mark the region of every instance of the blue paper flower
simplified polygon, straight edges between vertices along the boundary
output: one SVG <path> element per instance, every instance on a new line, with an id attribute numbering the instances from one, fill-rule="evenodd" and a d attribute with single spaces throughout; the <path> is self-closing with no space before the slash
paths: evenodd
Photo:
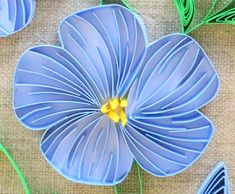
<path id="1" fill-rule="evenodd" d="M 1 0 L 0 3 L 0 37 L 5 37 L 9 35 L 13 34 L 21 30 L 28 25 L 31 21 L 33 17 L 35 10 L 35 0 Z"/>
<path id="2" fill-rule="evenodd" d="M 14 84 L 14 108 L 18 119 L 27 127 L 34 130 L 47 129 L 41 141 L 41 150 L 46 159 L 60 174 L 69 179 L 77 182 L 100 185 L 114 185 L 124 180 L 130 170 L 134 159 L 145 170 L 156 176 L 164 177 L 177 174 L 192 165 L 200 156 L 208 145 L 214 132 L 214 128 L 212 124 L 198 109 L 206 104 L 214 97 L 217 92 L 219 84 L 218 77 L 210 61 L 203 50 L 195 40 L 185 34 L 172 34 L 150 44 L 147 41 L 145 29 L 141 20 L 137 15 L 118 5 L 108 5 L 95 7 L 72 15 L 62 21 L 59 30 L 59 35 L 62 47 L 50 46 L 37 46 L 26 51 L 20 59 L 16 69 Z"/>
<path id="3" fill-rule="evenodd" d="M 221 162 L 217 164 L 217 165 L 211 172 L 203 183 L 200 189 L 199 188 L 198 194 L 230 194 L 230 188 L 228 172 L 224 162 Z"/>

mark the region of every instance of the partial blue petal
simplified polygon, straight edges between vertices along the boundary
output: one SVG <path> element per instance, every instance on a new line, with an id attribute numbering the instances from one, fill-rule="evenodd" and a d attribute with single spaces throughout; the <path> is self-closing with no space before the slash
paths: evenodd
<path id="1" fill-rule="evenodd" d="M 143 169 L 156 176 L 164 177 L 177 174 L 191 166 L 201 155 L 205 150 L 212 138 L 214 131 L 213 125 L 211 123 L 204 115 L 197 111 L 185 114 L 185 115 L 161 118 L 155 118 L 138 114 L 129 115 L 128 123 L 124 129 L 123 127 L 127 143 L 135 159 Z"/>
<path id="2" fill-rule="evenodd" d="M 59 34 L 63 47 L 67 50 L 86 68 L 90 75 L 94 78 L 100 89 L 102 94 L 105 99 L 118 96 L 124 96 L 129 88 L 138 71 L 145 52 L 146 43 L 145 30 L 142 22 L 138 16 L 122 6 L 116 5 L 109 5 L 105 6 L 101 6 L 92 8 L 72 15 L 64 20 L 61 24 Z"/>
<path id="3" fill-rule="evenodd" d="M 122 132 L 118 126 L 105 116 L 100 113 L 93 113 L 95 114 L 88 115 L 82 118 L 76 117 L 64 120 L 51 128 L 47 130 L 41 142 L 41 149 L 45 157 L 52 166 L 61 174 L 65 177 L 73 181 L 87 184 L 104 185 L 112 185 L 121 182 L 127 175 L 130 170 L 133 160 L 132 154 L 130 152 L 124 139 Z"/>
<path id="4" fill-rule="evenodd" d="M 225 166 L 224 162 L 220 162 L 211 172 L 206 179 L 202 185 L 198 192 L 198 194 L 230 194 L 229 178 L 226 166 Z"/>
<path id="5" fill-rule="evenodd" d="M 94 93 L 97 91 L 93 80 L 89 77 L 87 73 L 81 65 L 77 63 L 75 59 L 66 51 L 61 48 L 50 46 L 40 46 L 38 47 L 32 48 L 25 52 L 19 61 L 16 69 L 14 81 L 14 95 L 13 99 L 15 112 L 19 120 L 28 127 L 34 129 L 45 129 L 64 118 L 76 114 L 84 114 L 93 112 L 99 110 L 100 101 Z"/>
<path id="6" fill-rule="evenodd" d="M 4 37 L 13 34 L 27 26 L 31 21 L 33 17 L 35 10 L 35 0 L 0 0 L 0 37 Z"/>
<path id="7" fill-rule="evenodd" d="M 143 69 L 138 81 L 136 90 L 132 90 L 135 95 L 136 107 L 132 107 L 136 112 L 140 112 L 144 114 L 159 116 L 177 115 L 182 113 L 186 113 L 197 109 L 208 103 L 217 93 L 219 86 L 218 76 L 211 62 L 203 50 L 196 41 L 187 35 L 179 34 L 171 34 L 155 42 L 148 47 L 143 65 Z M 130 99 L 131 103 L 134 99 Z"/>

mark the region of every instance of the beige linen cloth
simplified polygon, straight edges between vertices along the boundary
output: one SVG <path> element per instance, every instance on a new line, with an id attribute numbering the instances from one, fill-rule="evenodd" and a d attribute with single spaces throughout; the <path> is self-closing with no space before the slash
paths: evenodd
<path id="1" fill-rule="evenodd" d="M 25 128 L 17 121 L 13 111 L 11 103 L 12 93 L 12 80 L 15 67 L 20 55 L 29 47 L 41 44 L 53 44 L 58 45 L 57 32 L 58 26 L 61 20 L 72 13 L 98 4 L 98 0 L 37 0 L 36 14 L 32 22 L 29 27 L 13 36 L 0 39 L 0 143 L 4 144 L 12 154 L 22 170 L 28 182 L 33 194 L 52 194 L 56 192 L 60 194 L 110 194 L 114 193 L 113 187 L 106 187 L 90 186 L 74 183 L 65 179 L 50 167 L 43 157 L 39 149 L 39 142 L 43 132 L 33 132 Z M 219 94 L 215 100 L 202 110 L 213 122 L 216 128 L 216 132 L 212 142 L 207 150 L 198 162 L 188 169 L 179 175 L 167 178 L 158 178 L 142 171 L 144 194 L 195 194 L 202 182 L 209 172 L 220 160 L 224 160 L 228 166 L 230 177 L 232 193 L 235 193 L 235 26 L 223 25 L 202 26 L 191 34 L 202 46 L 208 54 L 217 70 L 221 80 L 221 86 Z M 150 42 L 170 33 L 179 32 L 179 22 L 177 13 L 173 5 L 171 0 L 130 0 L 130 2 L 143 19 L 147 28 Z M 24 193 L 23 188 L 16 175 L 6 158 L 0 153 L 0 194 L 19 194 Z M 133 194 L 138 193 L 138 181 L 136 168 L 134 166 L 125 183 L 120 186 L 120 193 Z M 205 4 L 202 9 L 209 3 L 209 0 L 202 0 Z"/>

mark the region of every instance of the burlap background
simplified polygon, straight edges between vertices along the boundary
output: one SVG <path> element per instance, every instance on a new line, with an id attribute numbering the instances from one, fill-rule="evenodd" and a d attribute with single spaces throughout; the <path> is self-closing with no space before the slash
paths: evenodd
<path id="1" fill-rule="evenodd" d="M 26 129 L 18 123 L 12 110 L 11 102 L 12 92 L 12 81 L 15 65 L 22 52 L 29 47 L 40 44 L 59 44 L 56 35 L 58 24 L 64 17 L 76 11 L 92 6 L 97 5 L 98 0 L 37 0 L 37 10 L 33 21 L 29 27 L 17 34 L 8 38 L 0 39 L 0 142 L 6 146 L 18 163 L 27 179 L 33 193 L 46 194 L 57 192 L 61 194 L 73 194 L 82 193 L 86 194 L 99 193 L 108 194 L 113 192 L 113 188 L 109 187 L 99 187 L 82 185 L 70 182 L 63 178 L 50 167 L 41 154 L 38 147 L 42 132 L 32 132 Z M 204 179 L 217 162 L 221 160 L 225 161 L 229 169 L 232 191 L 235 192 L 235 156 L 235 130 L 235 41 L 235 26 L 214 25 L 202 27 L 191 34 L 194 38 L 198 40 L 213 61 L 221 79 L 221 87 L 219 95 L 214 102 L 207 106 L 203 111 L 211 118 L 215 125 L 217 130 L 214 138 L 207 151 L 198 162 L 189 169 L 181 174 L 170 178 L 156 178 L 142 171 L 144 184 L 143 185 L 144 193 L 148 194 L 152 193 L 167 194 L 191 194 L 195 193 Z M 170 33 L 179 31 L 178 17 L 171 0 L 130 0 L 131 3 L 142 17 L 147 27 L 150 41 Z M 21 185 L 19 181 L 5 157 L 0 153 L 0 194 L 13 194 L 24 193 Z M 121 187 L 120 193 L 137 193 L 138 189 L 138 184 L 136 176 L 136 169 L 133 169 L 126 182 Z M 204 4 L 210 1 L 204 0 Z"/>

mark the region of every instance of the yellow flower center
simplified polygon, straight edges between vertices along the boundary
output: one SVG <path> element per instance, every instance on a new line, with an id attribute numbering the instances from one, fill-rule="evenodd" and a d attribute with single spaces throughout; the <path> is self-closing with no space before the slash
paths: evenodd
<path id="1" fill-rule="evenodd" d="M 120 120 L 121 122 L 124 127 L 127 123 L 127 119 L 125 113 L 125 109 L 127 106 L 127 99 L 123 98 L 125 99 L 120 100 L 120 98 L 116 98 L 114 99 L 109 99 L 108 102 L 103 105 L 102 105 L 100 109 L 103 114 L 105 114 L 112 120 L 116 123 L 118 123 Z"/>

